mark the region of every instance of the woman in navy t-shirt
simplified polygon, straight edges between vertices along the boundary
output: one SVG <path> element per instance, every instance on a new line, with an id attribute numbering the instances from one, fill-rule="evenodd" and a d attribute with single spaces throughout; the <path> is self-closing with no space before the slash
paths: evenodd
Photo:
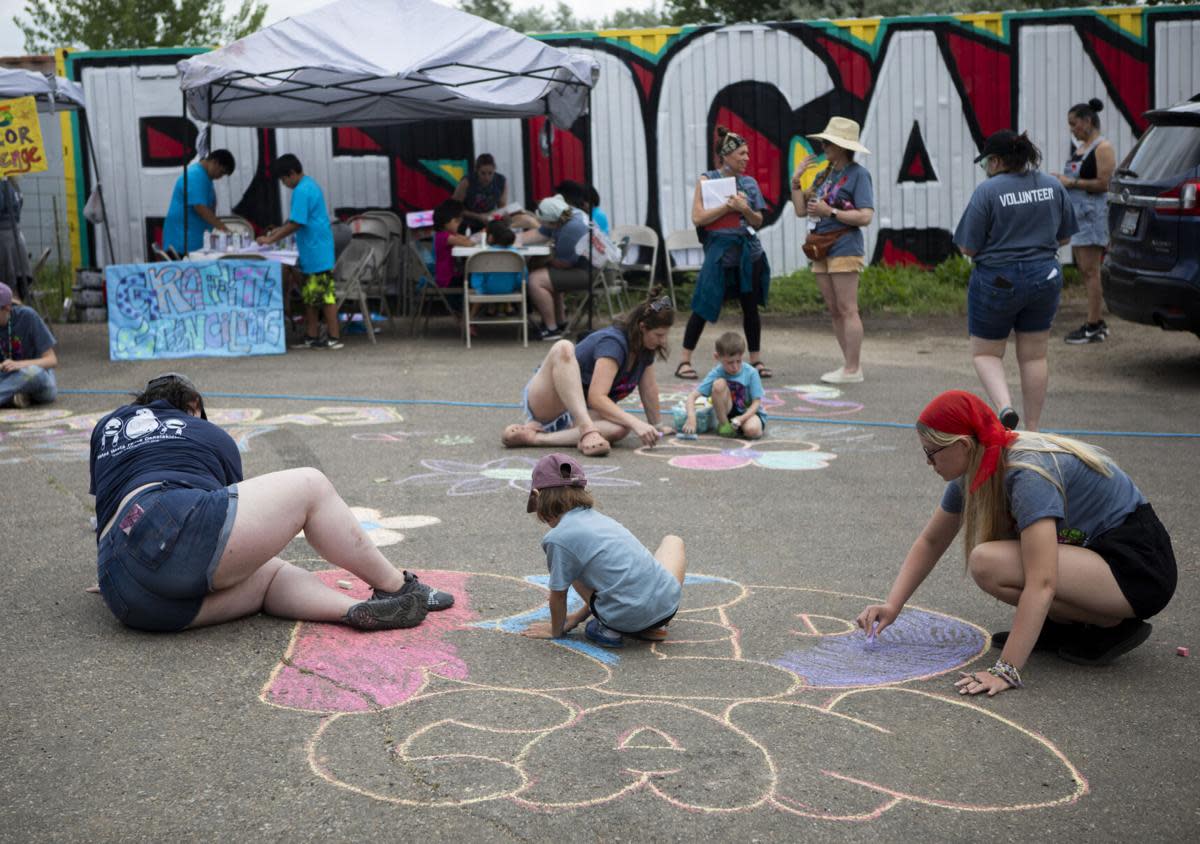
<path id="1" fill-rule="evenodd" d="M 230 436 L 208 420 L 201 395 L 186 377 L 172 373 L 151 380 L 133 402 L 100 419 L 92 432 L 90 453 L 91 491 L 96 497 L 99 589 L 109 609 L 126 626 L 149 631 L 175 631 L 220 623 L 261 612 L 291 619 L 344 623 L 365 631 L 416 626 L 430 610 L 451 607 L 454 597 L 421 584 L 414 575 L 397 570 L 377 549 L 327 478 L 313 467 L 286 470 L 244 480 L 238 448 Z M 276 557 L 301 530 L 319 555 L 364 580 L 374 590 L 364 601 L 325 585 L 316 575 Z"/>
<path id="2" fill-rule="evenodd" d="M 658 388 L 653 365 L 656 359 L 667 358 L 667 337 L 675 318 L 671 301 L 658 286 L 650 292 L 650 298 L 636 306 L 617 324 L 590 334 L 577 345 L 563 339 L 556 342 L 522 392 L 527 422 L 506 427 L 501 440 L 507 447 L 575 445 L 586 456 L 600 456 L 609 452 L 610 445 L 632 432 L 646 445 L 654 445 L 663 432 L 672 432 L 671 426 L 660 424 Z M 645 421 L 622 409 L 618 403 L 637 389 L 645 412 Z"/>
<path id="3" fill-rule="evenodd" d="M 1008 431 L 984 401 L 965 391 L 949 391 L 936 397 L 921 413 L 916 427 L 927 462 L 946 483 L 941 503 L 909 551 L 885 602 L 867 607 L 856 621 L 868 636 L 878 635 L 896 620 L 904 606 L 965 526 L 964 547 L 968 571 L 983 591 L 1016 608 L 1011 632 L 993 634 L 992 643 L 1003 651 L 993 668 L 966 674 L 955 683 L 962 694 L 993 694 L 1022 685 L 1020 671 L 1033 650 L 1051 650 L 1070 662 L 1101 666 L 1143 643 L 1152 629 L 1144 620 L 1163 610 L 1174 593 L 1178 573 L 1169 535 L 1136 485 L 1115 463 L 1089 444 L 1063 437 Z"/>

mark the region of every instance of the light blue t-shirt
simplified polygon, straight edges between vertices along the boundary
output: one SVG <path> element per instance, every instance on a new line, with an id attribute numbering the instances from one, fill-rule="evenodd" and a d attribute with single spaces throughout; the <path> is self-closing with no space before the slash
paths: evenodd
<path id="1" fill-rule="evenodd" d="M 744 363 L 736 376 L 726 373 L 723 365 L 718 363 L 705 377 L 696 389 L 702 396 L 711 397 L 714 382 L 719 378 L 724 378 L 729 386 L 735 415 L 741 414 L 753 401 L 763 399 L 764 393 L 759 372 L 751 365 Z M 765 419 L 765 415 L 761 410 L 757 413 Z"/>
<path id="2" fill-rule="evenodd" d="M 815 196 L 838 210 L 857 210 L 875 207 L 872 179 L 866 168 L 856 162 L 850 162 L 840 173 L 828 174 L 818 187 Z M 820 219 L 812 230 L 817 233 L 835 232 L 849 227 L 849 232 L 838 239 L 830 248 L 827 254 L 831 257 L 856 256 L 865 256 L 865 244 L 861 226 L 848 227 L 832 217 Z"/>
<path id="3" fill-rule="evenodd" d="M 307 275 L 333 270 L 335 261 L 334 241 L 323 194 L 320 187 L 311 177 L 303 176 L 292 191 L 291 203 L 288 220 L 301 226 L 295 234 L 300 270 Z"/>
<path id="4" fill-rule="evenodd" d="M 1007 455 L 1008 468 L 1005 475 L 1005 485 L 1015 529 L 1018 533 L 1041 518 L 1056 518 L 1059 543 L 1086 546 L 1096 538 L 1121 524 L 1129 514 L 1147 500 L 1128 476 L 1114 464 L 1109 464 L 1112 474 L 1109 478 L 1092 470 L 1075 456 L 1064 452 L 1042 452 L 1010 450 Z M 947 484 L 940 505 L 948 513 L 961 513 L 963 508 L 962 478 Z M 1065 500 L 1058 487 L 1038 472 L 1012 465 L 1016 463 L 1036 465 L 1058 480 L 1066 494 Z"/>
<path id="5" fill-rule="evenodd" d="M 592 219 L 598 228 L 606 235 L 610 235 L 610 224 L 606 212 L 601 208 L 597 206 L 592 209 L 591 213 Z"/>
<path id="6" fill-rule="evenodd" d="M 522 277 L 522 273 L 514 272 L 471 272 L 470 277 L 470 284 L 473 290 L 482 295 L 500 295 L 514 292 L 520 289 Z M 513 247 L 497 247 L 493 246 L 488 249 L 516 251 Z"/>
<path id="7" fill-rule="evenodd" d="M 594 607 L 605 625 L 624 633 L 637 633 L 661 621 L 677 610 L 681 596 L 681 585 L 629 531 L 615 520 L 592 509 L 580 507 L 567 512 L 545 536 L 542 543 L 550 573 L 548 587 L 551 591 L 565 591 L 577 580 L 595 591 Z"/>
<path id="8" fill-rule="evenodd" d="M 956 228 L 953 242 L 961 248 L 974 251 L 973 262 L 978 265 L 998 268 L 1016 262 L 1055 259 L 1060 242 L 1078 231 L 1076 216 L 1067 192 L 1057 179 L 1039 171 L 1033 170 L 1023 173 L 1002 173 L 988 179 L 976 188 Z"/>
<path id="9" fill-rule="evenodd" d="M 162 231 L 163 249 L 171 247 L 182 256 L 189 252 L 199 250 L 203 245 L 203 234 L 212 227 L 194 211 L 194 205 L 204 205 L 215 211 L 216 199 L 213 182 L 200 162 L 188 166 L 185 172 L 187 181 L 187 243 L 184 247 L 184 176 L 180 176 L 176 181 Z"/>

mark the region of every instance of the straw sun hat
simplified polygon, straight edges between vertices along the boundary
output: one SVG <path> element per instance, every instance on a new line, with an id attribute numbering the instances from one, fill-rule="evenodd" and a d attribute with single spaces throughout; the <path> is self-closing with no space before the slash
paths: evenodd
<path id="1" fill-rule="evenodd" d="M 857 122 L 847 118 L 832 116 L 823 132 L 809 135 L 807 137 L 818 139 L 852 151 L 870 154 L 870 150 L 859 142 L 860 127 Z"/>

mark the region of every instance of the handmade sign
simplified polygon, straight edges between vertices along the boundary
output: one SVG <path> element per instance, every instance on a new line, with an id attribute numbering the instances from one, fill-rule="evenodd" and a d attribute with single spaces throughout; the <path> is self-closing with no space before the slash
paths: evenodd
<path id="1" fill-rule="evenodd" d="M 0 175 L 5 177 L 46 171 L 48 167 L 44 150 L 44 145 L 37 113 L 36 100 L 31 96 L 0 101 Z"/>
<path id="2" fill-rule="evenodd" d="M 277 262 L 224 260 L 219 261 L 113 265 L 106 268 L 110 358 L 115 361 L 209 356 L 224 357 L 283 353 L 285 349 L 285 327 L 282 305 L 281 268 Z"/>

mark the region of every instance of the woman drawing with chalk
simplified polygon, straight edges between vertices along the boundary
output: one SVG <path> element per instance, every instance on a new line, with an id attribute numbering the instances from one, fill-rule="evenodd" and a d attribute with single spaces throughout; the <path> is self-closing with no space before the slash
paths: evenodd
<path id="1" fill-rule="evenodd" d="M 1105 665 L 1147 640 L 1152 628 L 1144 620 L 1164 609 L 1175 591 L 1177 573 L 1170 538 L 1140 490 L 1117 465 L 1091 445 L 1065 437 L 1008 431 L 985 401 L 965 391 L 949 391 L 938 396 L 921 412 L 916 428 L 927 462 L 947 484 L 940 505 L 910 549 L 884 603 L 868 606 L 856 619 L 860 629 L 877 636 L 889 627 L 965 525 L 964 547 L 969 574 L 984 591 L 1016 608 L 1012 631 L 994 634 L 991 641 L 1003 651 L 991 669 L 965 674 L 955 683 L 961 694 L 994 694 L 1024 685 L 1020 673 L 1033 650 L 1048 650 L 1078 665 Z"/>

